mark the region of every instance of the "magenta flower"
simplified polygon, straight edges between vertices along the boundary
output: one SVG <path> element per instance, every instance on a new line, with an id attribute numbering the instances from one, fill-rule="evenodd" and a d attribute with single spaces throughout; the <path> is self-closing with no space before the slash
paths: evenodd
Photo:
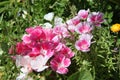
<path id="1" fill-rule="evenodd" d="M 34 41 L 42 39 L 46 39 L 44 38 L 46 37 L 44 32 L 41 26 L 36 26 L 38 27 L 31 28 L 27 28 L 26 31 L 29 35 L 31 40 Z M 23 40 L 26 39 L 30 40 L 29 39 L 27 35 L 27 39 L 25 36 L 25 39 L 23 35 Z"/>
<path id="2" fill-rule="evenodd" d="M 100 24 L 104 22 L 103 15 L 103 13 L 97 12 L 93 12 L 90 14 L 89 15 L 87 19 L 87 21 L 94 25 L 99 27 L 100 26 L 102 25 Z"/>
<path id="3" fill-rule="evenodd" d="M 78 13 L 78 17 L 81 17 L 79 18 L 84 20 L 87 19 L 89 13 L 89 9 L 87 10 L 80 10 Z"/>
<path id="4" fill-rule="evenodd" d="M 18 42 L 16 45 L 16 50 L 17 54 L 21 55 L 25 55 L 32 51 L 32 50 L 29 46 L 28 48 L 28 44 L 27 46 L 26 44 L 22 42 Z"/>
<path id="5" fill-rule="evenodd" d="M 66 58 L 63 54 L 59 54 L 57 55 L 51 60 L 50 64 L 52 69 L 55 71 L 60 74 L 66 74 L 68 71 L 67 67 L 71 64 L 71 62 L 69 58 Z"/>
<path id="6" fill-rule="evenodd" d="M 82 34 L 80 37 L 80 39 L 76 41 L 75 45 L 76 49 L 82 51 L 82 52 L 86 52 L 90 51 L 91 40 L 93 36 L 90 34 Z"/>
<path id="7" fill-rule="evenodd" d="M 72 50 L 70 48 L 63 44 L 61 50 L 60 49 L 59 53 L 62 54 L 67 58 L 72 58 L 74 56 L 74 52 L 72 52 Z"/>
<path id="8" fill-rule="evenodd" d="M 75 32 L 78 32 L 80 34 L 86 33 L 90 33 L 91 29 L 92 31 L 92 26 L 87 22 L 82 22 L 78 24 L 75 30 L 77 31 Z"/>

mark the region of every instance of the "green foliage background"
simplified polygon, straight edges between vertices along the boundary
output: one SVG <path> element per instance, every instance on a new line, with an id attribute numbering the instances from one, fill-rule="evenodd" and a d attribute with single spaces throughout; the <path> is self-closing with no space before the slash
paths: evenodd
<path id="1" fill-rule="evenodd" d="M 10 57 L 11 56 L 7 53 L 11 45 L 15 45 L 17 43 L 16 42 L 20 41 L 22 36 L 24 33 L 25 28 L 32 26 L 38 25 L 45 22 L 43 18 L 44 15 L 49 12 L 54 12 L 56 16 L 62 17 L 65 21 L 71 18 L 76 15 L 77 12 L 81 9 L 88 9 L 88 8 L 92 11 L 100 11 L 104 13 L 105 22 L 104 23 L 100 29 L 95 29 L 93 32 L 94 37 L 93 40 L 94 42 L 91 47 L 91 51 L 88 53 L 83 53 L 75 50 L 73 45 L 71 47 L 74 51 L 76 54 L 74 58 L 72 59 L 72 63 L 69 68 L 70 72 L 66 75 L 61 75 L 54 73 L 56 72 L 49 71 L 47 70 L 41 73 L 32 73 L 28 75 L 32 76 L 35 80 L 87 80 L 120 80 L 120 48 L 119 50 L 120 44 L 120 38 L 119 33 L 114 33 L 110 32 L 110 28 L 112 24 L 116 23 L 120 23 L 120 9 L 119 0 L 113 0 L 115 1 L 109 0 L 59 0 L 0 0 L 0 80 L 15 80 L 15 79 L 19 72 L 19 69 L 17 69 L 14 62 Z M 26 18 L 23 18 L 22 15 L 24 10 L 28 12 L 27 13 Z M 69 45 L 71 45 L 70 42 Z"/>

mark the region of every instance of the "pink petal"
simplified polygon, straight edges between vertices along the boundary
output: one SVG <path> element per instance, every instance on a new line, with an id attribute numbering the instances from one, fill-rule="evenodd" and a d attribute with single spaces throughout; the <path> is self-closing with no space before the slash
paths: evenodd
<path id="1" fill-rule="evenodd" d="M 66 68 L 59 68 L 56 72 L 60 74 L 66 74 L 68 71 L 68 69 Z"/>

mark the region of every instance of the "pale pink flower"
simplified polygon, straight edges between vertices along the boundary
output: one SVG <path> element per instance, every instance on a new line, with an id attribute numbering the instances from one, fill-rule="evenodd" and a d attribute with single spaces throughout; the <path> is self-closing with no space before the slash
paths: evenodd
<path id="1" fill-rule="evenodd" d="M 38 72 L 40 72 L 46 69 L 47 68 L 49 67 L 45 64 L 48 62 L 49 58 L 46 56 L 45 56 L 40 55 L 36 57 L 31 60 L 30 63 L 32 69 Z"/>
<path id="2" fill-rule="evenodd" d="M 76 24 L 80 23 L 80 18 L 77 16 L 75 16 L 75 17 L 71 19 L 71 20 L 74 25 L 78 25 Z"/>
<path id="3" fill-rule="evenodd" d="M 80 18 L 77 16 L 76 16 L 71 19 L 66 21 L 67 25 L 74 25 L 74 26 L 78 24 L 79 22 L 80 24 Z"/>
<path id="4" fill-rule="evenodd" d="M 89 15 L 87 19 L 87 21 L 94 25 L 99 27 L 100 26 L 102 25 L 100 24 L 104 22 L 103 15 L 103 13 L 97 12 L 93 12 L 90 14 Z"/>
<path id="5" fill-rule="evenodd" d="M 77 25 L 75 31 L 76 29 L 76 33 L 77 32 L 80 34 L 86 33 L 90 33 L 91 29 L 92 31 L 92 26 L 87 22 L 82 22 Z"/>
<path id="6" fill-rule="evenodd" d="M 26 56 L 16 55 L 16 66 L 19 67 L 25 67 L 29 70 L 27 71 L 31 71 L 31 67 L 30 64 L 31 58 L 28 56 Z"/>
<path id="7" fill-rule="evenodd" d="M 66 58 L 63 54 L 59 54 L 57 55 L 51 60 L 50 65 L 51 63 L 51 68 L 55 71 L 60 74 L 66 74 L 68 71 L 67 67 L 71 64 L 71 62 L 69 58 Z"/>
<path id="8" fill-rule="evenodd" d="M 93 36 L 90 34 L 82 34 L 80 37 L 80 39 L 76 41 L 75 45 L 76 49 L 82 51 L 82 52 L 86 52 L 90 51 L 91 40 Z"/>
<path id="9" fill-rule="evenodd" d="M 75 31 L 76 25 L 80 23 L 80 18 L 77 16 L 75 16 L 75 17 L 67 21 L 66 20 L 67 28 L 72 32 L 74 32 Z"/>
<path id="10" fill-rule="evenodd" d="M 80 10 L 78 13 L 78 17 L 81 17 L 79 18 L 84 20 L 87 19 L 89 13 L 89 9 L 87 10 Z"/>
<path id="11" fill-rule="evenodd" d="M 70 37 L 68 36 L 70 36 L 65 24 L 60 24 L 62 25 L 58 25 L 53 28 L 54 33 L 60 38 Z"/>

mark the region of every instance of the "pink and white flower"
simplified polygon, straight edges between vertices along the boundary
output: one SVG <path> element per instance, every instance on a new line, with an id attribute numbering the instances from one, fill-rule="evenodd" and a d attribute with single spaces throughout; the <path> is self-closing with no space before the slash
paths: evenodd
<path id="1" fill-rule="evenodd" d="M 60 24 L 62 25 L 58 25 L 53 28 L 54 29 L 54 33 L 60 38 L 65 38 L 70 36 L 65 24 Z"/>
<path id="2" fill-rule="evenodd" d="M 47 68 L 49 67 L 45 64 L 48 62 L 49 58 L 50 57 L 40 55 L 36 57 L 31 60 L 30 63 L 32 69 L 38 72 L 40 72 L 46 69 Z"/>
<path id="3" fill-rule="evenodd" d="M 59 54 L 57 55 L 51 60 L 50 65 L 53 70 L 60 74 L 66 74 L 68 71 L 67 67 L 71 64 L 71 62 L 69 58 L 66 58 L 63 54 Z"/>
<path id="4" fill-rule="evenodd" d="M 87 19 L 89 13 L 89 9 L 87 10 L 80 10 L 78 13 L 78 17 L 81 17 L 79 18 L 84 20 Z"/>
<path id="5" fill-rule="evenodd" d="M 76 27 L 76 25 L 80 23 L 80 18 L 77 16 L 75 16 L 75 17 L 67 21 L 66 20 L 67 27 L 70 31 L 74 32 Z"/>
<path id="6" fill-rule="evenodd" d="M 101 27 L 100 26 L 102 25 L 100 24 L 104 22 L 103 15 L 103 13 L 97 12 L 93 12 L 90 14 L 89 15 L 87 19 L 87 21 L 94 25 L 95 26 Z"/>
<path id="7" fill-rule="evenodd" d="M 91 40 L 93 36 L 90 34 L 82 34 L 79 39 L 79 40 L 76 41 L 75 45 L 76 49 L 82 51 L 82 52 L 86 52 L 90 51 Z"/>
<path id="8" fill-rule="evenodd" d="M 82 22 L 78 24 L 75 30 L 76 30 L 76 32 L 80 33 L 78 34 L 90 33 L 91 29 L 92 31 L 92 26 L 87 22 Z"/>

